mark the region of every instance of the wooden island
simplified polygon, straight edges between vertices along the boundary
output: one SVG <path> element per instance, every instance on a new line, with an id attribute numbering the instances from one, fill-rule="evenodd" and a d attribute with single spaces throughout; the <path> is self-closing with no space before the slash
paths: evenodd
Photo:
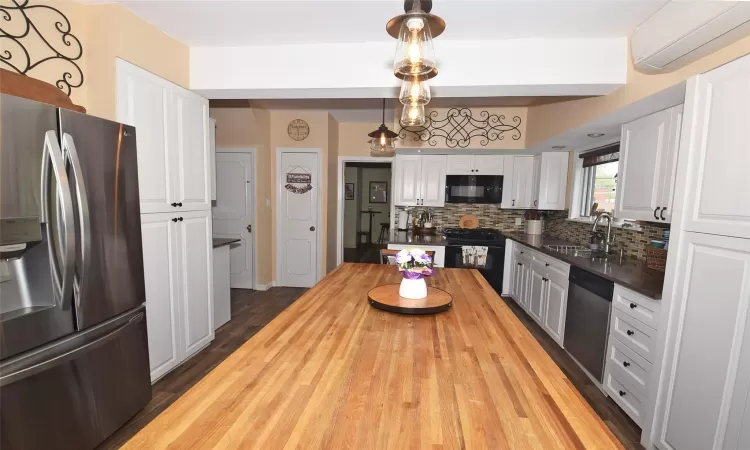
<path id="1" fill-rule="evenodd" d="M 622 448 L 618 441 L 542 348 L 477 271 L 462 269 L 438 269 L 428 284 L 450 292 L 455 297 L 452 309 L 432 316 L 405 316 L 378 310 L 368 304 L 367 293 L 372 287 L 401 280 L 393 265 L 342 264 L 276 318 L 129 441 L 124 449 L 202 448 L 263 449 L 303 448 L 326 449 L 599 449 Z"/>

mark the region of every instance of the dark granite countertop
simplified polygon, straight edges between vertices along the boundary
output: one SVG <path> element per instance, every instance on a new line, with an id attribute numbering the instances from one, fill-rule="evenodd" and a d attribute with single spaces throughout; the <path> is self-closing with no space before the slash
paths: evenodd
<path id="1" fill-rule="evenodd" d="M 442 234 L 430 235 L 415 235 L 411 232 L 405 231 L 394 231 L 389 234 L 386 244 L 407 245 L 422 245 L 441 246 L 445 246 L 446 242 Z"/>
<path id="2" fill-rule="evenodd" d="M 213 243 L 213 248 L 216 248 L 232 244 L 238 242 L 242 239 L 236 238 L 214 238 L 212 239 Z"/>
<path id="3" fill-rule="evenodd" d="M 664 281 L 664 274 L 649 268 L 643 262 L 629 259 L 625 260 L 620 264 L 618 257 L 612 257 L 607 260 L 580 257 L 551 250 L 544 248 L 545 245 L 575 245 L 575 244 L 559 239 L 537 235 L 528 235 L 521 233 L 504 234 L 507 238 L 533 248 L 538 251 L 587 271 L 644 295 L 657 300 L 661 299 Z"/>

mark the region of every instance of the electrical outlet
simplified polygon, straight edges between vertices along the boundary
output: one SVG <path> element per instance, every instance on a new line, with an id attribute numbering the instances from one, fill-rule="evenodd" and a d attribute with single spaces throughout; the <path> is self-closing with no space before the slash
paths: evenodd
<path id="1" fill-rule="evenodd" d="M 522 219 L 520 218 L 515 218 L 515 224 L 516 226 L 520 226 L 522 223 Z"/>

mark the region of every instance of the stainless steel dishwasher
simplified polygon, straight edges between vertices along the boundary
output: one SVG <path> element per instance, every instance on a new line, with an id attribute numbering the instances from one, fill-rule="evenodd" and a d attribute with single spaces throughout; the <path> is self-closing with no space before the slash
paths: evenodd
<path id="1" fill-rule="evenodd" d="M 564 348 L 595 378 L 602 382 L 605 362 L 614 283 L 579 268 L 571 267 L 569 277 L 569 285 L 564 342 Z"/>

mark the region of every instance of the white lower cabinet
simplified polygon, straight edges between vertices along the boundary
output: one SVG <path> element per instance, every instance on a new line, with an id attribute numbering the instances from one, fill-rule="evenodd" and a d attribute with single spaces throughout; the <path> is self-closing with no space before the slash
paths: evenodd
<path id="1" fill-rule="evenodd" d="M 565 320 L 567 305 L 569 265 L 546 255 L 514 242 L 511 260 L 507 262 L 511 267 L 510 296 L 562 347 L 563 344 Z"/>
<path id="2" fill-rule="evenodd" d="M 547 290 L 546 295 L 547 299 L 543 318 L 543 327 L 552 338 L 561 346 L 563 345 L 563 339 L 567 306 L 568 286 L 568 273 L 550 266 L 547 271 L 546 284 Z"/>
<path id="3" fill-rule="evenodd" d="M 652 364 L 655 358 L 658 319 L 660 311 L 660 302 L 647 297 L 615 284 L 613 295 L 613 304 L 610 322 L 610 328 L 605 365 L 604 386 L 605 391 L 631 418 L 639 426 L 643 425 L 645 414 L 645 404 L 652 388 L 651 376 Z"/>
<path id="4" fill-rule="evenodd" d="M 673 286 L 670 326 L 666 342 L 655 429 L 656 444 L 663 449 L 685 450 L 700 449 L 746 449 L 750 443 L 750 411 L 747 407 L 750 400 L 750 337 L 748 315 L 750 308 L 750 240 L 746 239 L 689 232 L 684 232 L 680 239 L 680 244 L 669 251 L 676 253 L 678 259 Z"/>
<path id="5" fill-rule="evenodd" d="M 187 211 L 176 213 L 143 214 L 141 218 L 145 280 L 149 354 L 152 382 L 164 375 L 211 342 L 214 338 L 213 323 L 213 293 L 211 212 L 207 211 Z"/>

